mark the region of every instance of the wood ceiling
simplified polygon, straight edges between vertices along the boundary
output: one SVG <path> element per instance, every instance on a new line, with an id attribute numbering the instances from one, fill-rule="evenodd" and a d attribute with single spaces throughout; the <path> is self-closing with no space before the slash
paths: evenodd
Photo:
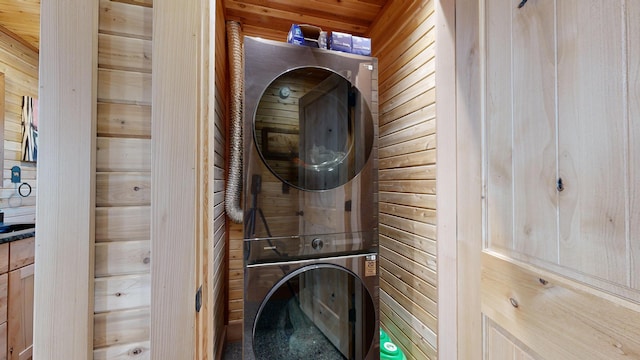
<path id="1" fill-rule="evenodd" d="M 292 23 L 317 25 L 324 30 L 346 32 L 356 35 L 367 35 L 370 28 L 387 2 L 387 0 L 238 0 L 222 0 L 223 6 L 227 20 L 233 20 L 241 22 L 245 35 L 259 36 L 276 40 L 284 41 Z M 39 49 L 39 28 L 40 0 L 0 0 L 0 27 L 14 36 L 19 38 L 35 50 Z"/>
<path id="2" fill-rule="evenodd" d="M 383 0 L 250 0 L 222 0 L 227 20 L 234 20 L 241 23 L 245 35 L 257 36 L 277 40 L 284 41 L 292 23 L 318 25 L 324 30 L 345 32 L 360 36 L 368 34 L 370 28 L 388 1 Z"/>
<path id="3" fill-rule="evenodd" d="M 36 51 L 38 51 L 39 47 L 40 0 L 0 0 L 0 27 L 4 28 L 4 32 L 21 41 Z"/>

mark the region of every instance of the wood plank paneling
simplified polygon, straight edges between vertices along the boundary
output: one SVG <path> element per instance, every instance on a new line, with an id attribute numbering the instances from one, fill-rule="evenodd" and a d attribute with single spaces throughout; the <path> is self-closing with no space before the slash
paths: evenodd
<path id="1" fill-rule="evenodd" d="M 557 261 L 557 193 L 555 189 L 556 179 L 556 101 L 555 92 L 555 72 L 550 70 L 555 62 L 554 13 L 554 3 L 547 2 L 534 7 L 525 7 L 513 12 L 513 29 L 511 41 L 518 44 L 530 43 L 530 46 L 517 46 L 512 49 L 512 66 L 513 76 L 511 85 L 513 89 L 512 98 L 513 124 L 505 127 L 513 131 L 512 143 L 513 185 L 514 248 L 518 251 L 551 262 Z M 499 122 L 491 131 L 504 125 Z M 497 192 L 508 192 L 508 187 Z M 505 221 L 498 217 L 496 222 Z M 500 143 L 500 149 L 504 149 Z"/>
<path id="2" fill-rule="evenodd" d="M 128 71 L 108 69 L 99 69 L 98 74 L 98 100 L 102 102 L 106 102 L 127 103 L 141 105 L 150 105 L 151 101 L 151 75 L 148 73 L 143 73 L 135 71 Z"/>
<path id="3" fill-rule="evenodd" d="M 102 348 L 108 346 L 141 342 L 149 338 L 149 334 L 150 318 L 149 309 L 139 309 L 96 314 L 94 322 L 94 348 Z"/>
<path id="4" fill-rule="evenodd" d="M 96 165 L 96 171 L 101 172 L 124 172 L 128 171 L 133 172 L 151 172 L 151 141 L 148 139 L 143 139 L 104 137 L 97 138 Z"/>
<path id="5" fill-rule="evenodd" d="M 96 244 L 95 254 L 96 258 L 95 265 L 95 276 L 98 277 L 135 274 L 144 273 L 148 273 L 150 270 L 151 253 L 149 240 L 142 240 L 140 241 L 130 241 L 102 243 Z"/>
<path id="6" fill-rule="evenodd" d="M 96 209 L 96 231 L 95 229 L 96 242 L 119 241 L 142 240 L 150 240 L 150 206 L 127 206 L 125 207 L 101 207 Z"/>
<path id="7" fill-rule="evenodd" d="M 151 282 L 151 277 L 148 273 L 147 274 L 133 275 L 112 276 L 101 278 L 96 278 L 95 283 L 95 302 L 94 307 L 96 313 L 145 307 L 150 306 Z"/>
<path id="8" fill-rule="evenodd" d="M 624 45 L 621 35 L 626 23 L 622 17 L 622 1 L 591 0 L 587 1 L 569 0 L 558 3 L 558 54 L 559 176 L 563 179 L 564 190 L 560 195 L 560 264 L 585 273 L 624 285 L 629 284 L 629 264 L 627 254 L 626 225 L 626 192 L 620 189 L 625 189 L 627 139 L 624 74 L 626 67 L 622 58 Z"/>
<path id="9" fill-rule="evenodd" d="M 629 229 L 630 257 L 630 287 L 640 291 L 640 241 L 636 241 L 640 238 L 640 185 L 637 181 L 640 177 L 640 127 L 637 119 L 640 119 L 640 22 L 636 21 L 640 16 L 640 6 L 629 6 L 635 2 L 629 0 L 626 7 L 628 11 L 626 20 L 628 28 L 627 41 L 628 53 L 626 63 L 628 67 L 628 91 L 627 98 L 629 111 L 627 120 L 629 132 L 629 171 L 628 178 L 630 201 Z"/>
<path id="10" fill-rule="evenodd" d="M 22 96 L 27 95 L 38 99 L 38 53 L 32 49 L 20 43 L 0 29 L 0 89 L 2 93 L 0 97 L 0 119 L 2 123 L 1 128 L 4 140 L 0 152 L 2 172 L 9 174 L 12 166 L 20 166 L 23 170 L 23 182 L 29 183 L 32 187 L 32 193 L 28 198 L 20 199 L 13 198 L 9 202 L 9 197 L 15 193 L 15 185 L 10 182 L 10 177 L 3 176 L 0 197 L 0 207 L 5 214 L 5 222 L 16 222 L 20 221 L 31 222 L 35 221 L 35 203 L 37 198 L 36 173 L 29 170 L 36 168 L 33 164 L 21 162 L 22 120 Z M 9 13 L 15 4 L 7 9 L 7 13 L 0 14 L 0 23 L 3 16 Z"/>
<path id="11" fill-rule="evenodd" d="M 98 112 L 98 136 L 105 136 L 129 137 L 146 138 L 151 138 L 151 106 L 145 105 L 126 104 L 116 103 L 101 103 L 99 102 L 97 106 Z"/>
<path id="12" fill-rule="evenodd" d="M 152 57 L 151 52 L 151 2 L 127 1 L 123 2 L 100 0 L 100 32 L 98 36 L 98 80 L 96 176 L 96 216 L 95 279 L 94 359 L 149 359 L 151 276 L 150 206 L 151 202 L 151 78 Z"/>
<path id="13" fill-rule="evenodd" d="M 143 342 L 138 342 L 120 345 L 116 345 L 106 348 L 96 349 L 93 354 L 93 360 L 147 360 L 151 359 L 151 345 L 149 341 L 145 341 Z"/>
<path id="14" fill-rule="evenodd" d="M 380 291 L 380 309 L 382 325 L 396 344 L 401 347 L 408 359 L 420 360 L 421 359 L 433 359 L 437 358 L 437 351 L 433 345 L 437 340 L 436 334 L 417 319 L 412 314 L 409 310 L 403 307 L 384 291 Z"/>
<path id="15" fill-rule="evenodd" d="M 39 48 L 40 30 L 40 0 L 25 0 L 21 1 L 7 0 L 1 0 L 0 5 L 2 11 L 0 14 L 0 25 L 12 33 L 29 47 L 33 51 L 37 52 Z"/>
<path id="16" fill-rule="evenodd" d="M 558 259 L 557 244 L 557 194 L 555 190 L 556 176 L 556 99 L 555 88 L 555 43 L 554 22 L 555 4 L 550 2 L 543 5 L 516 10 L 496 1 L 488 1 L 487 6 L 487 117 L 489 195 L 488 220 L 490 246 L 513 249 L 527 255 L 555 263 Z M 526 43 L 532 46 L 517 46 L 512 50 L 512 42 L 519 44 Z M 546 241 L 531 241 L 535 238 Z"/>
<path id="17" fill-rule="evenodd" d="M 373 43 L 380 45 L 374 48 L 374 54 L 379 58 L 380 74 L 379 183 L 380 258 L 381 313 L 381 324 L 400 345 L 409 359 L 436 358 L 437 311 L 435 238 L 436 228 L 434 185 L 436 167 L 435 122 L 434 31 L 433 1 L 416 1 L 406 4 L 393 0 L 387 6 L 376 24 L 382 27 L 386 24 L 401 24 L 392 31 L 380 32 L 375 28 L 371 33 Z"/>
<path id="18" fill-rule="evenodd" d="M 513 116 L 512 71 L 513 63 L 511 53 L 512 21 L 504 21 L 512 18 L 512 7 L 504 6 L 504 2 L 499 0 L 486 0 L 486 13 L 487 41 L 486 45 L 487 59 L 487 84 L 486 97 L 487 125 L 487 193 L 489 194 L 487 203 L 488 231 L 488 246 L 492 248 L 513 248 L 514 217 L 513 206 L 513 151 Z"/>
<path id="19" fill-rule="evenodd" d="M 115 206 L 138 206 L 150 204 L 150 173 L 144 172 L 111 172 L 107 173 L 97 173 L 96 178 L 96 205 L 108 207 Z"/>
<path id="20" fill-rule="evenodd" d="M 152 61 L 151 50 L 152 45 L 150 40 L 132 38 L 107 34 L 99 34 L 98 62 L 102 68 L 116 69 L 120 70 L 150 73 Z"/>
<path id="21" fill-rule="evenodd" d="M 102 34 L 114 34 L 129 37 L 134 37 L 142 39 L 151 39 L 152 33 L 152 26 L 153 12 L 152 8 L 108 0 L 99 0 L 100 7 L 99 18 L 99 29 Z"/>

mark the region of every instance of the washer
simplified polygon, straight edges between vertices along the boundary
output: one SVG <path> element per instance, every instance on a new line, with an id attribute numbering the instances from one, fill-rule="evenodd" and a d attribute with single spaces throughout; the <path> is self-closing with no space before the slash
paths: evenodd
<path id="1" fill-rule="evenodd" d="M 244 43 L 245 82 L 244 91 L 244 151 L 243 155 L 245 295 L 244 304 L 244 359 L 378 359 L 379 355 L 379 324 L 377 146 L 378 126 L 377 81 L 377 59 L 327 50 L 246 37 Z"/>
<path id="2" fill-rule="evenodd" d="M 341 359 L 379 359 L 379 339 L 377 253 L 282 262 L 249 264 L 245 269 L 245 282 L 252 285 L 245 292 L 243 359 L 247 360 L 260 359 L 313 359 L 318 360 Z M 265 242 L 264 246 L 272 246 Z"/>

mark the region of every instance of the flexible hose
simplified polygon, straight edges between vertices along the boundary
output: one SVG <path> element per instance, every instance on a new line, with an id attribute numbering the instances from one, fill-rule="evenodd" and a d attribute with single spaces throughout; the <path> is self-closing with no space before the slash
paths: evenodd
<path id="1" fill-rule="evenodd" d="M 242 113 L 243 69 L 242 46 L 240 24 L 230 20 L 226 24 L 228 41 L 228 53 L 231 79 L 230 84 L 231 101 L 230 102 L 230 120 L 231 124 L 230 143 L 231 148 L 229 174 L 227 180 L 225 198 L 225 206 L 227 214 L 232 221 L 236 223 L 243 223 L 243 211 L 240 204 L 242 184 L 242 154 L 243 150 L 242 129 Z"/>

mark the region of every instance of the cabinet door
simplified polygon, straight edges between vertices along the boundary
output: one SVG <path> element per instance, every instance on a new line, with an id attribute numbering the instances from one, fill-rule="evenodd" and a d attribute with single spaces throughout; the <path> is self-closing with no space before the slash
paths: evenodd
<path id="1" fill-rule="evenodd" d="M 35 253 L 35 237 L 31 237 L 12 242 L 8 245 L 10 245 L 9 252 L 10 252 L 9 261 L 9 271 L 17 269 L 24 266 L 29 265 L 34 263 Z"/>
<path id="2" fill-rule="evenodd" d="M 9 284 L 8 307 L 9 311 L 8 322 L 8 359 L 13 360 L 23 360 L 32 359 L 33 329 L 33 312 L 34 290 L 34 264 L 9 272 Z"/>
<path id="3" fill-rule="evenodd" d="M 0 323 L 3 323 L 7 321 L 7 313 L 8 291 L 8 275 L 9 274 L 5 273 L 0 276 Z"/>
<path id="4" fill-rule="evenodd" d="M 0 360 L 7 360 L 7 323 L 5 322 L 1 324 L 0 325 Z"/>

